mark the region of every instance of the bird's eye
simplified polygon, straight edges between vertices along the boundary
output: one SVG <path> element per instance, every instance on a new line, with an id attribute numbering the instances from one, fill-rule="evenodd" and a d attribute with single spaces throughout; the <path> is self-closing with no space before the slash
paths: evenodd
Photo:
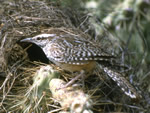
<path id="1" fill-rule="evenodd" d="M 37 36 L 37 40 L 40 40 L 42 38 L 38 37 Z"/>

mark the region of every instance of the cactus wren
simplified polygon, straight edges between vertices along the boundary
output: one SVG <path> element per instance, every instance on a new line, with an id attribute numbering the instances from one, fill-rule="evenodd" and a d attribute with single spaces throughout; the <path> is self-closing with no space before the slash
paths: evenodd
<path id="1" fill-rule="evenodd" d="M 30 42 L 35 44 L 39 46 L 43 50 L 46 55 L 48 59 L 58 66 L 65 70 L 72 72 L 81 72 L 82 69 L 85 73 L 88 73 L 93 72 L 93 71 L 97 65 L 97 61 L 107 61 L 115 57 L 109 53 L 105 52 L 100 45 L 88 40 L 83 36 L 85 35 L 77 35 L 70 33 L 62 31 L 64 30 L 58 29 L 56 30 L 58 31 L 52 32 L 51 31 L 47 34 L 42 34 L 29 38 L 22 39 L 21 42 Z M 123 77 L 118 73 L 113 71 L 105 66 L 104 65 L 103 70 L 104 72 L 114 80 L 117 84 L 124 92 L 127 95 L 134 99 L 140 96 L 138 94 L 132 85 Z"/>

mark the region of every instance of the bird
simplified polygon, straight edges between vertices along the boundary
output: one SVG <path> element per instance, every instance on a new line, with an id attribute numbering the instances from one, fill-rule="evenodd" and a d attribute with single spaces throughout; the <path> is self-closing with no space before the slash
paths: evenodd
<path id="1" fill-rule="evenodd" d="M 67 87 L 69 83 L 73 83 L 76 79 L 80 78 L 81 75 L 87 74 L 91 74 L 98 66 L 98 61 L 110 61 L 116 57 L 112 54 L 107 51 L 104 50 L 106 49 L 102 47 L 100 43 L 98 43 L 95 41 L 90 40 L 86 37 L 89 37 L 88 34 L 83 33 L 75 34 L 71 32 L 66 31 L 63 29 L 53 29 L 46 33 L 38 34 L 38 35 L 20 40 L 20 42 L 28 42 L 33 43 L 40 47 L 43 51 L 49 60 L 55 64 L 59 67 L 70 72 L 79 72 L 82 74 L 79 74 L 80 76 L 78 76 L 73 80 L 66 85 Z M 108 67 L 103 65 L 101 68 L 102 68 L 105 73 L 117 83 L 117 84 L 125 94 L 134 99 L 134 98 L 138 98 L 140 97 L 135 88 L 119 73 L 114 71 Z"/>

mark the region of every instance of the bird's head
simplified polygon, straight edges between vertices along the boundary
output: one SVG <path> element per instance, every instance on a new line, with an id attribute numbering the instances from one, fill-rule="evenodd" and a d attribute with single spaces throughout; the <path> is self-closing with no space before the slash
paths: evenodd
<path id="1" fill-rule="evenodd" d="M 33 43 L 39 46 L 39 47 L 43 47 L 44 46 L 49 42 L 49 38 L 55 37 L 57 35 L 55 34 L 41 34 L 33 37 L 27 38 L 20 40 L 20 42 L 28 42 Z"/>

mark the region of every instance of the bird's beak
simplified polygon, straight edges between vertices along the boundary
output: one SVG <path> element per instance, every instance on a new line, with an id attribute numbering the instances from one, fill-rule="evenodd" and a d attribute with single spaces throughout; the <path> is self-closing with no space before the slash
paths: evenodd
<path id="1" fill-rule="evenodd" d="M 32 42 L 32 38 L 26 38 L 21 40 L 19 41 L 21 42 Z"/>

